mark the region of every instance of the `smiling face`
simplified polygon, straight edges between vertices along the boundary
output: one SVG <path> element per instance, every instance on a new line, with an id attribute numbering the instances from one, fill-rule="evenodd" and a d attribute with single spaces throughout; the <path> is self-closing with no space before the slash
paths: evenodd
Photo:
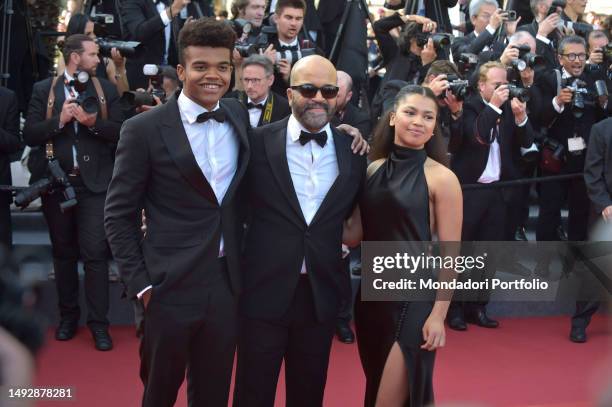
<path id="1" fill-rule="evenodd" d="M 400 100 L 395 111 L 390 113 L 390 125 L 394 127 L 395 131 L 394 142 L 397 145 L 414 149 L 422 149 L 431 138 L 435 129 L 438 107 L 435 101 L 428 97 L 418 94 L 409 94 Z"/>
<path id="2" fill-rule="evenodd" d="M 177 65 L 177 73 L 180 79 L 183 83 L 183 92 L 192 100 L 208 110 L 213 109 L 221 98 L 228 90 L 232 75 L 231 56 L 230 50 L 227 48 L 203 46 L 187 46 L 184 51 L 184 65 L 181 64 Z"/>

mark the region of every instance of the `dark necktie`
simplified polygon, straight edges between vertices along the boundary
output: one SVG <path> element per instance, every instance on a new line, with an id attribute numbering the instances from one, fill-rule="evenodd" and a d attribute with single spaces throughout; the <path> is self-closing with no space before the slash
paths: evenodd
<path id="1" fill-rule="evenodd" d="M 322 147 L 324 147 L 326 143 L 327 139 L 327 132 L 323 131 L 319 133 L 310 133 L 303 131 L 301 131 L 299 139 L 300 145 L 304 145 L 310 141 L 313 140 Z"/>
<path id="2" fill-rule="evenodd" d="M 281 45 L 279 49 L 281 51 L 297 51 L 299 50 L 297 45 L 289 46 Z"/>
<path id="3" fill-rule="evenodd" d="M 224 111 L 220 108 L 211 112 L 205 112 L 199 115 L 198 115 L 197 119 L 196 119 L 198 123 L 202 123 L 207 121 L 210 119 L 212 119 L 220 123 L 224 122 L 226 118 L 226 115 Z"/>
<path id="4" fill-rule="evenodd" d="M 247 109 L 256 109 L 263 110 L 263 104 L 256 104 L 249 102 L 247 104 Z"/>

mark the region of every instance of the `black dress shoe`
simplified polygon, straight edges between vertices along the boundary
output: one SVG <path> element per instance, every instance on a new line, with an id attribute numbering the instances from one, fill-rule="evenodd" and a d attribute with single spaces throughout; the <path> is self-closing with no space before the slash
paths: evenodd
<path id="1" fill-rule="evenodd" d="M 58 328 L 56 330 L 55 335 L 55 339 L 59 341 L 66 341 L 72 339 L 76 334 L 78 326 L 78 322 L 76 321 L 66 319 L 62 319 L 59 324 Z"/>
<path id="2" fill-rule="evenodd" d="M 525 227 L 521 226 L 518 226 L 515 232 L 514 239 L 516 241 L 526 241 L 528 240 L 526 236 L 526 231 Z"/>
<path id="3" fill-rule="evenodd" d="M 568 241 L 568 237 L 562 225 L 559 225 L 556 230 L 557 234 L 558 237 L 560 241 Z"/>
<path id="4" fill-rule="evenodd" d="M 342 321 L 338 321 L 336 325 L 336 335 L 340 341 L 346 344 L 350 344 L 354 342 L 355 336 L 353 332 L 348 323 Z"/>
<path id="5" fill-rule="evenodd" d="M 91 330 L 95 345 L 95 348 L 100 351 L 107 351 L 113 349 L 113 344 L 112 339 L 109 334 L 107 328 L 92 328 Z"/>
<path id="6" fill-rule="evenodd" d="M 572 327 L 570 333 L 570 341 L 574 342 L 575 343 L 583 343 L 587 341 L 586 331 L 585 328 L 581 327 Z"/>
<path id="7" fill-rule="evenodd" d="M 455 315 L 453 316 L 448 318 L 448 324 L 449 328 L 450 328 L 457 331 L 466 331 L 467 329 L 467 325 L 463 316 L 461 315 Z"/>
<path id="8" fill-rule="evenodd" d="M 468 322 L 475 324 L 482 327 L 489 328 L 496 328 L 499 326 L 499 322 L 488 317 L 486 311 L 483 306 L 483 308 L 478 308 L 474 310 L 468 314 Z"/>

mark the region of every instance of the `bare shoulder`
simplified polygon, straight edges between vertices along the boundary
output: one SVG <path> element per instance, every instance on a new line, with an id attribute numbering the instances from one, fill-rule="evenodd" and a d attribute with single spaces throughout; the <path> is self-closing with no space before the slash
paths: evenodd
<path id="1" fill-rule="evenodd" d="M 444 193 L 442 192 L 460 191 L 460 185 L 458 179 L 452 170 L 438 162 L 428 157 L 424 165 L 425 174 L 429 189 L 433 192 L 437 192 Z"/>

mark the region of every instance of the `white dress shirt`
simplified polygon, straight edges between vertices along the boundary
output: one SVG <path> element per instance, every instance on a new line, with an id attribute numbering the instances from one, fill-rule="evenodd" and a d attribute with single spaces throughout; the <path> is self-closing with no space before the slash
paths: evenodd
<path id="1" fill-rule="evenodd" d="M 302 130 L 307 131 L 292 114 L 287 126 L 286 150 L 288 165 L 294 189 L 307 225 L 311 222 L 338 175 L 339 171 L 333 136 L 329 123 L 319 131 L 327 132 L 327 141 L 324 147 L 320 146 L 313 140 L 302 146 L 299 139 Z M 303 260 L 301 274 L 306 273 L 305 261 Z"/>
<path id="2" fill-rule="evenodd" d="M 168 53 L 170 41 L 171 33 L 171 21 L 167 14 L 166 9 L 166 5 L 161 1 L 156 4 L 156 8 L 159 14 L 164 25 L 165 43 L 164 53 L 163 60 L 163 65 L 168 65 Z"/>
<path id="3" fill-rule="evenodd" d="M 258 124 L 260 119 L 263 112 L 263 109 L 253 108 L 249 109 L 248 108 L 250 124 L 252 128 L 254 128 L 258 127 Z M 264 108 L 268 97 L 264 98 L 260 103 L 256 103 L 251 100 L 250 98 L 247 98 L 247 104 L 249 103 L 260 104 L 264 106 Z"/>
<path id="4" fill-rule="evenodd" d="M 219 204 L 221 204 L 235 174 L 237 167 L 239 144 L 238 138 L 232 126 L 228 122 L 220 123 L 212 119 L 202 123 L 197 122 L 198 115 L 209 110 L 194 102 L 181 92 L 177 100 L 181 118 L 191 149 L 199 166 L 214 192 Z M 219 257 L 224 257 L 224 242 L 223 235 L 221 235 L 219 251 Z M 138 293 L 136 297 L 140 298 L 152 286 L 148 286 Z M 218 104 L 212 111 L 219 109 Z"/>

